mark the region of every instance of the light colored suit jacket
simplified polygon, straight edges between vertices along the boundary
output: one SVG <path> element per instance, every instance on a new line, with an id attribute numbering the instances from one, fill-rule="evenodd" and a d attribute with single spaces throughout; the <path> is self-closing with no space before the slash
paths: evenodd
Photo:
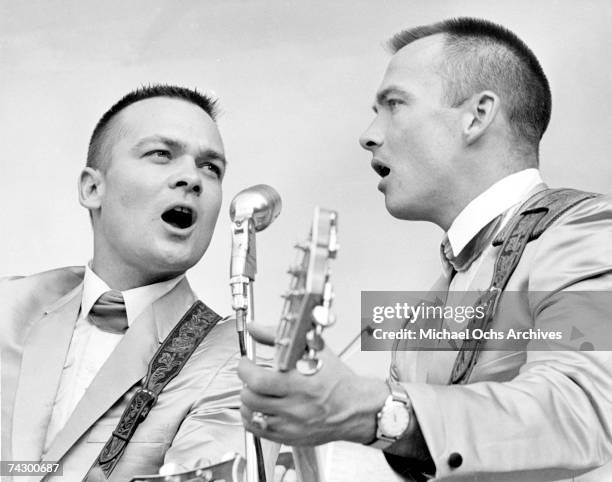
<path id="1" fill-rule="evenodd" d="M 0 280 L 0 347 L 2 355 L 2 460 L 59 461 L 63 467 L 63 477 L 56 480 L 77 481 L 84 477 L 114 429 L 130 398 L 146 374 L 148 364 L 159 345 L 195 300 L 186 278 L 149 307 L 136 319 L 94 379 L 68 421 L 47 450 L 43 452 L 44 441 L 62 369 L 80 307 L 83 268 L 64 268 L 26 277 Z M 243 431 L 239 411 L 239 393 L 241 385 L 236 373 L 238 354 L 237 340 L 233 324 L 220 322 L 198 347 L 182 370 L 164 389 L 145 421 L 139 426 L 110 479 L 123 482 L 134 475 L 155 473 L 165 462 L 174 462 L 190 468 L 201 458 L 216 463 L 226 452 L 243 452 Z M 93 470 L 88 480 L 106 480 L 100 470 Z M 20 481 L 40 480 L 42 477 L 19 477 Z"/>
<path id="2" fill-rule="evenodd" d="M 576 347 L 585 341 L 602 346 L 594 333 L 612 335 L 612 196 L 602 196 L 584 202 L 566 212 L 536 240 L 529 243 L 505 291 L 518 293 L 510 296 L 503 294 L 492 328 L 496 330 L 539 328 L 545 331 L 564 330 L 574 325 L 584 337 L 571 341 L 576 345 L 562 351 L 482 351 L 467 385 L 447 386 L 457 351 L 417 352 L 399 350 L 394 353 L 390 377 L 403 382 L 414 406 L 415 413 L 436 466 L 436 480 L 503 481 L 524 481 L 529 482 L 559 480 L 602 481 L 612 480 L 612 464 L 593 470 L 612 460 L 612 351 L 577 351 Z M 487 252 L 469 290 L 485 290 L 490 282 L 500 247 Z M 592 304 L 570 292 L 575 290 L 604 292 Z M 459 453 L 463 462 L 457 469 L 449 466 L 449 455 Z M 433 289 L 438 292 L 448 290 L 448 281 L 442 277 Z M 609 337 L 603 345 L 609 347 L 612 342 Z"/>

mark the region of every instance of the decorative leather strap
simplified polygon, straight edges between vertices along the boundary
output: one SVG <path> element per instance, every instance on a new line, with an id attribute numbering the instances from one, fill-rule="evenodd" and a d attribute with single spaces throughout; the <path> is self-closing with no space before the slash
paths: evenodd
<path id="1" fill-rule="evenodd" d="M 133 434 L 155 404 L 158 396 L 166 385 L 179 373 L 197 347 L 217 323 L 222 318 L 200 301 L 196 301 L 181 319 L 169 334 L 158 349 L 148 366 L 148 371 L 142 387 L 136 391 L 122 415 L 117 426 L 103 448 L 96 462 L 108 479 L 122 455 Z"/>
<path id="2" fill-rule="evenodd" d="M 501 295 L 520 260 L 526 245 L 530 241 L 536 239 L 556 220 L 566 211 L 583 201 L 597 196 L 597 194 L 584 192 L 572 189 L 546 189 L 535 194 L 526 201 L 504 229 L 497 235 L 493 242 L 494 246 L 502 245 L 495 264 L 492 280 L 488 289 L 479 297 L 474 306 L 479 313 L 479 306 L 484 310 L 485 315 L 480 318 L 473 317 L 468 323 L 469 334 L 475 329 L 486 330 L 495 316 Z M 464 340 L 455 361 L 449 384 L 463 384 L 467 383 L 480 354 L 483 339 L 468 338 Z"/>

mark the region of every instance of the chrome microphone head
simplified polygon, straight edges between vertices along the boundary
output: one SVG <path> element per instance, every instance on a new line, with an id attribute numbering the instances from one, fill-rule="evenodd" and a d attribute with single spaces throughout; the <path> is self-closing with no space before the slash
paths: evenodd
<path id="1" fill-rule="evenodd" d="M 232 200 L 230 206 L 230 218 L 232 222 L 239 223 L 247 219 L 253 219 L 255 231 L 262 231 L 272 223 L 280 213 L 282 205 L 280 196 L 276 190 L 269 185 L 259 184 L 245 189 L 239 192 Z"/>

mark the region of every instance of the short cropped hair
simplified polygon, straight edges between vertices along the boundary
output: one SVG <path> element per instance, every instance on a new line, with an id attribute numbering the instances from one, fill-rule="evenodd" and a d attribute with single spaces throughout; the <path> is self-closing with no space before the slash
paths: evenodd
<path id="1" fill-rule="evenodd" d="M 190 89 L 173 85 L 156 84 L 138 88 L 130 92 L 123 97 L 104 113 L 94 128 L 89 144 L 86 166 L 96 169 L 105 170 L 110 152 L 109 143 L 112 127 L 112 121 L 118 113 L 130 105 L 142 100 L 158 97 L 163 97 L 180 99 L 190 102 L 199 107 L 215 121 L 218 111 L 218 100 L 208 95 L 199 93 L 196 89 Z"/>
<path id="2" fill-rule="evenodd" d="M 389 40 L 388 45 L 392 53 L 419 39 L 437 34 L 444 34 L 444 58 L 439 67 L 443 79 L 445 91 L 445 100 L 452 106 L 458 106 L 474 94 L 483 90 L 491 90 L 499 96 L 513 132 L 518 141 L 522 141 L 537 152 L 539 143 L 549 123 L 552 103 L 549 83 L 537 58 L 525 43 L 512 32 L 504 27 L 489 21 L 475 18 L 462 17 L 445 20 L 431 25 L 420 26 L 399 32 Z"/>

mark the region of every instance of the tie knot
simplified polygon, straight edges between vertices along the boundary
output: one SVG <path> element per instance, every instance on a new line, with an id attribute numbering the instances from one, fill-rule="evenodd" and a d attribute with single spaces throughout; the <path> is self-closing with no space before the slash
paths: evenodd
<path id="1" fill-rule="evenodd" d="M 468 270 L 471 265 L 482 253 L 488 244 L 492 241 L 493 237 L 499 226 L 503 216 L 501 215 L 494 219 L 479 231 L 461 251 L 456 255 L 454 254 L 447 234 L 444 237 L 440 248 L 442 260 L 447 274 L 451 274 L 453 270 L 460 272 Z"/>
<path id="2" fill-rule="evenodd" d="M 99 297 L 90 310 L 89 317 L 90 322 L 101 330 L 106 332 L 122 334 L 128 329 L 127 315 L 123 296 L 120 291 L 112 290 L 106 292 Z"/>

